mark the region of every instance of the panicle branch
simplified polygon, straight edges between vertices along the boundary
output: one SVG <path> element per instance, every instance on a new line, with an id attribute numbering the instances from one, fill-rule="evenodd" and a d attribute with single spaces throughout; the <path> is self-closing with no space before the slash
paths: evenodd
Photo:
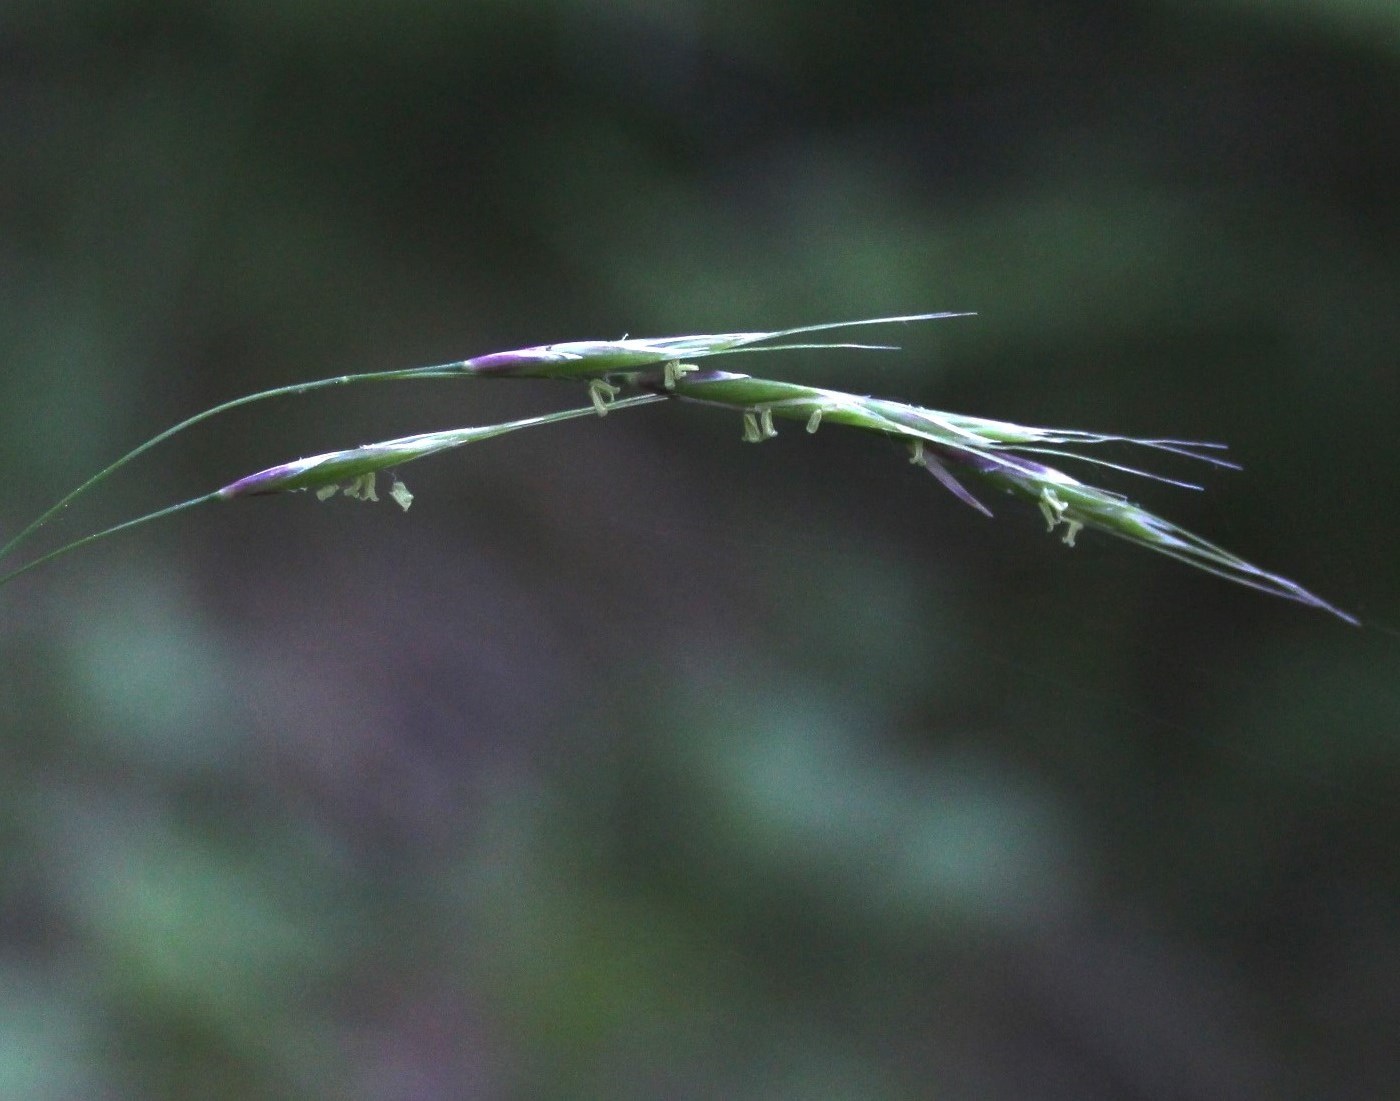
<path id="1" fill-rule="evenodd" d="M 1263 569 L 1137 505 L 1123 495 L 1085 483 L 1030 456 L 1050 454 L 1186 487 L 1199 488 L 1069 448 L 1118 443 L 1163 451 L 1224 467 L 1238 468 L 1216 454 L 1224 445 L 1172 440 L 1142 439 L 1072 430 L 1047 429 L 939 411 L 878 398 L 718 371 L 687 373 L 664 382 L 641 377 L 636 384 L 675 399 L 738 410 L 744 417 L 744 438 L 755 443 L 772 436 L 773 417 L 805 421 L 808 433 L 825 423 L 838 423 L 908 442 L 912 460 L 924 466 L 959 499 L 987 515 L 992 512 L 958 480 L 962 475 L 1038 506 L 1051 531 L 1063 527 L 1062 540 L 1071 547 L 1082 529 L 1098 530 L 1168 556 L 1228 580 L 1328 612 L 1354 625 L 1357 619 L 1286 578 Z"/>
<path id="2" fill-rule="evenodd" d="M 839 329 L 970 316 L 942 311 L 766 331 L 560 343 L 491 354 L 436 366 L 344 376 L 279 388 L 223 403 L 158 434 L 67 495 L 0 549 L 2 558 L 78 496 L 156 444 L 217 414 L 252 402 L 357 382 L 457 378 L 547 378 L 587 381 L 590 406 L 497 424 L 418 434 L 306 457 L 258 471 L 206 495 L 71 542 L 1 577 L 0 584 L 42 562 L 101 538 L 206 501 L 312 489 L 321 500 L 338 493 L 364 500 L 377 500 L 376 474 L 438 453 L 514 431 L 665 400 L 676 400 L 732 410 L 741 416 L 744 440 L 760 442 L 776 435 L 775 419 L 802 421 L 810 434 L 826 423 L 839 424 L 905 442 L 912 462 L 922 465 L 963 502 L 989 516 L 991 512 L 964 484 L 964 478 L 1032 503 L 1069 546 L 1085 528 L 1105 532 L 1239 584 L 1329 612 L 1352 624 L 1357 620 L 1292 581 L 1265 570 L 1157 516 L 1118 493 L 1087 484 L 1041 461 L 1043 457 L 1068 459 L 1190 488 L 1197 486 L 1088 453 L 1102 445 L 1131 445 L 1237 470 L 1221 453 L 1225 445 L 1168 439 L 1140 439 L 1074 430 L 1050 429 L 940 411 L 891 400 L 705 368 L 688 361 L 738 353 L 787 350 L 886 349 L 890 346 L 810 339 Z M 406 511 L 413 497 L 395 475 L 390 494 Z"/>

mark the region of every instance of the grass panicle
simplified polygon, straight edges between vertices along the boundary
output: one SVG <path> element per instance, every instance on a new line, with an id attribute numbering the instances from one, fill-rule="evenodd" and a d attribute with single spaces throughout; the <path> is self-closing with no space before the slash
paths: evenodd
<path id="1" fill-rule="evenodd" d="M 1072 449 L 1108 444 L 1126 444 L 1170 453 L 1229 468 L 1238 467 L 1218 454 L 1223 444 L 1135 438 L 1073 430 L 1048 429 L 937 411 L 884 399 L 718 371 L 688 373 L 667 382 L 642 378 L 636 384 L 679 400 L 726 408 L 741 413 L 744 439 L 755 442 L 775 436 L 774 418 L 802 421 L 810 433 L 823 424 L 841 424 L 907 442 L 911 460 L 924 466 L 960 500 L 988 516 L 992 513 L 963 483 L 962 478 L 997 489 L 1038 507 L 1050 531 L 1062 529 L 1062 541 L 1071 547 L 1084 529 L 1104 532 L 1248 587 L 1323 610 L 1354 624 L 1355 618 L 1293 582 L 1253 564 L 1139 506 L 1121 494 L 1085 483 L 1031 456 L 1053 455 L 1189 488 L 1199 487 Z"/>
<path id="2" fill-rule="evenodd" d="M 572 342 L 497 353 L 430 366 L 340 375 L 263 390 L 223 402 L 173 425 L 130 450 L 58 500 L 0 547 L 0 561 L 9 556 L 79 498 L 155 447 L 181 433 L 227 412 L 259 402 L 366 383 L 497 377 L 580 378 L 594 382 L 590 392 L 594 409 L 601 414 L 615 393 L 606 376 L 646 370 L 665 363 L 675 364 L 680 357 L 693 358 L 746 351 L 852 348 L 892 350 L 892 346 L 833 343 L 772 344 L 768 342 L 837 329 L 972 315 L 943 312 L 822 324 L 774 331 L 703 335 L 663 338 Z"/>
<path id="3" fill-rule="evenodd" d="M 944 311 L 770 331 L 561 343 L 496 353 L 430 367 L 342 376 L 265 391 L 227 402 L 169 428 L 100 472 L 47 510 L 0 550 L 3 558 L 80 495 L 155 445 L 218 414 L 257 401 L 359 382 L 467 378 L 545 378 L 587 382 L 589 406 L 492 425 L 424 433 L 311 456 L 258 471 L 210 493 L 73 541 L 1 577 L 1 584 L 52 558 L 140 524 L 210 501 L 310 489 L 323 499 L 337 494 L 377 501 L 376 475 L 422 458 L 510 432 L 609 411 L 670 400 L 724 409 L 740 415 L 744 439 L 758 443 L 777 434 L 776 420 L 801 421 L 810 434 L 825 424 L 839 424 L 903 442 L 912 461 L 923 466 L 960 500 L 988 516 L 992 513 L 965 483 L 996 489 L 1035 506 L 1069 546 L 1084 529 L 1104 532 L 1234 582 L 1357 622 L 1353 617 L 1286 578 L 1256 566 L 1146 510 L 1119 493 L 1090 485 L 1040 460 L 1048 458 L 1070 460 L 1189 488 L 1201 487 L 1108 459 L 1102 452 L 1104 445 L 1129 445 L 1237 470 L 1221 453 L 1224 445 L 1042 428 L 934 410 L 892 400 L 706 368 L 688 361 L 738 353 L 790 350 L 887 349 L 891 346 L 812 340 L 812 336 L 845 328 L 969 316 Z M 389 495 L 407 511 L 413 497 L 395 475 Z"/>

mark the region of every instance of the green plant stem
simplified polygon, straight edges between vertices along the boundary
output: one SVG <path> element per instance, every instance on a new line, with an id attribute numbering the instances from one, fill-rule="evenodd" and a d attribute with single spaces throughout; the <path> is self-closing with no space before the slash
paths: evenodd
<path id="1" fill-rule="evenodd" d="M 460 377 L 460 372 L 442 368 L 417 368 L 339 376 L 277 388 L 248 395 L 220 404 L 191 417 L 163 431 L 127 453 L 77 487 L 49 508 L 0 548 L 0 559 L 7 557 L 76 499 L 149 450 L 175 435 L 225 412 L 260 401 L 285 396 L 295 396 L 319 390 L 356 383 L 413 379 Z"/>
<path id="2" fill-rule="evenodd" d="M 294 491 L 350 481 L 440 452 L 515 431 L 598 414 L 597 408 L 592 405 L 500 424 L 428 433 L 301 460 L 263 471 L 215 491 L 138 517 L 70 542 L 0 576 L 0 587 L 39 565 L 107 537 L 207 502 L 227 500 L 245 495 Z M 608 412 L 665 401 L 664 395 L 644 394 L 607 403 Z M 206 412 L 137 449 L 124 462 L 179 429 L 215 413 L 228 405 Z"/>
<path id="3" fill-rule="evenodd" d="M 132 528 L 191 508 L 195 506 L 220 499 L 218 493 L 214 492 L 176 504 L 119 524 L 89 535 L 64 545 L 28 562 L 9 573 L 0 576 L 0 587 L 37 566 L 87 545 Z"/>

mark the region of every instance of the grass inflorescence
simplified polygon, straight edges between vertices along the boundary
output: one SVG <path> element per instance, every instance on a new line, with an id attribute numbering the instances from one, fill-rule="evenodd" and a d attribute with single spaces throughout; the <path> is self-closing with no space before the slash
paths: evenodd
<path id="1" fill-rule="evenodd" d="M 377 501 L 377 475 L 391 472 L 390 496 L 406 510 L 413 499 L 396 471 L 407 463 L 503 434 L 574 418 L 672 401 L 703 405 L 738 415 L 743 440 L 761 442 L 776 435 L 778 421 L 798 421 L 809 434 L 828 424 L 850 427 L 895 440 L 957 498 L 988 516 L 992 513 L 968 485 L 995 489 L 1032 504 L 1070 547 L 1083 530 L 1101 531 L 1235 582 L 1316 608 L 1355 624 L 1355 619 L 1292 581 L 1254 565 L 1148 511 L 1117 492 L 1087 484 L 1042 460 L 1068 460 L 1184 486 L 1190 485 L 1108 459 L 1101 453 L 1103 445 L 1125 444 L 1227 467 L 1236 465 L 1222 458 L 1223 445 L 1166 439 L 1141 439 L 1074 430 L 1047 429 L 933 410 L 898 401 L 719 370 L 693 361 L 728 355 L 786 350 L 889 349 L 889 345 L 824 341 L 815 336 L 838 329 L 966 316 L 954 313 L 930 313 L 768 331 L 561 343 L 496 353 L 429 367 L 341 376 L 264 391 L 227 402 L 171 427 L 122 457 L 56 503 L 0 549 L 0 559 L 12 553 L 72 501 L 157 444 L 220 413 L 258 401 L 362 382 L 479 378 L 546 378 L 585 382 L 589 405 L 500 424 L 423 433 L 293 460 L 240 478 L 217 490 L 62 545 L 0 577 L 0 585 L 46 561 L 135 526 L 203 503 L 307 489 L 323 500 L 337 494 Z"/>

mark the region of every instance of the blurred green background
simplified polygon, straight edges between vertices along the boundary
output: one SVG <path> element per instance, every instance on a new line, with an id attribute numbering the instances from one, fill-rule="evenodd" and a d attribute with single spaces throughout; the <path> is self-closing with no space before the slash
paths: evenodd
<path id="1" fill-rule="evenodd" d="M 293 495 L 201 510 L 51 565 L 0 592 L 0 1098 L 13 1099 L 240 1098 L 1232 1099 L 1400 1097 L 1400 661 L 1396 419 L 1400 398 L 1400 10 L 1392 0 L 933 3 L 260 0 L 7 2 L 0 19 L 0 532 L 11 533 L 88 473 L 174 420 L 248 391 L 345 372 L 405 367 L 555 340 L 751 329 L 923 310 L 977 310 L 980 316 L 896 330 L 902 354 L 765 357 L 751 369 L 1028 423 L 1231 442 L 1245 473 L 1209 473 L 1207 494 L 1109 479 L 1147 505 L 1362 616 L 1362 631 L 1090 533 L 1070 552 L 1009 499 L 989 523 L 875 440 L 835 429 L 746 447 L 734 417 L 669 406 L 512 436 L 410 468 L 413 511 Z M 579 404 L 582 392 L 546 383 L 419 383 L 313 396 L 236 412 L 166 446 L 75 509 L 47 538 L 79 534 L 304 453 Z"/>

